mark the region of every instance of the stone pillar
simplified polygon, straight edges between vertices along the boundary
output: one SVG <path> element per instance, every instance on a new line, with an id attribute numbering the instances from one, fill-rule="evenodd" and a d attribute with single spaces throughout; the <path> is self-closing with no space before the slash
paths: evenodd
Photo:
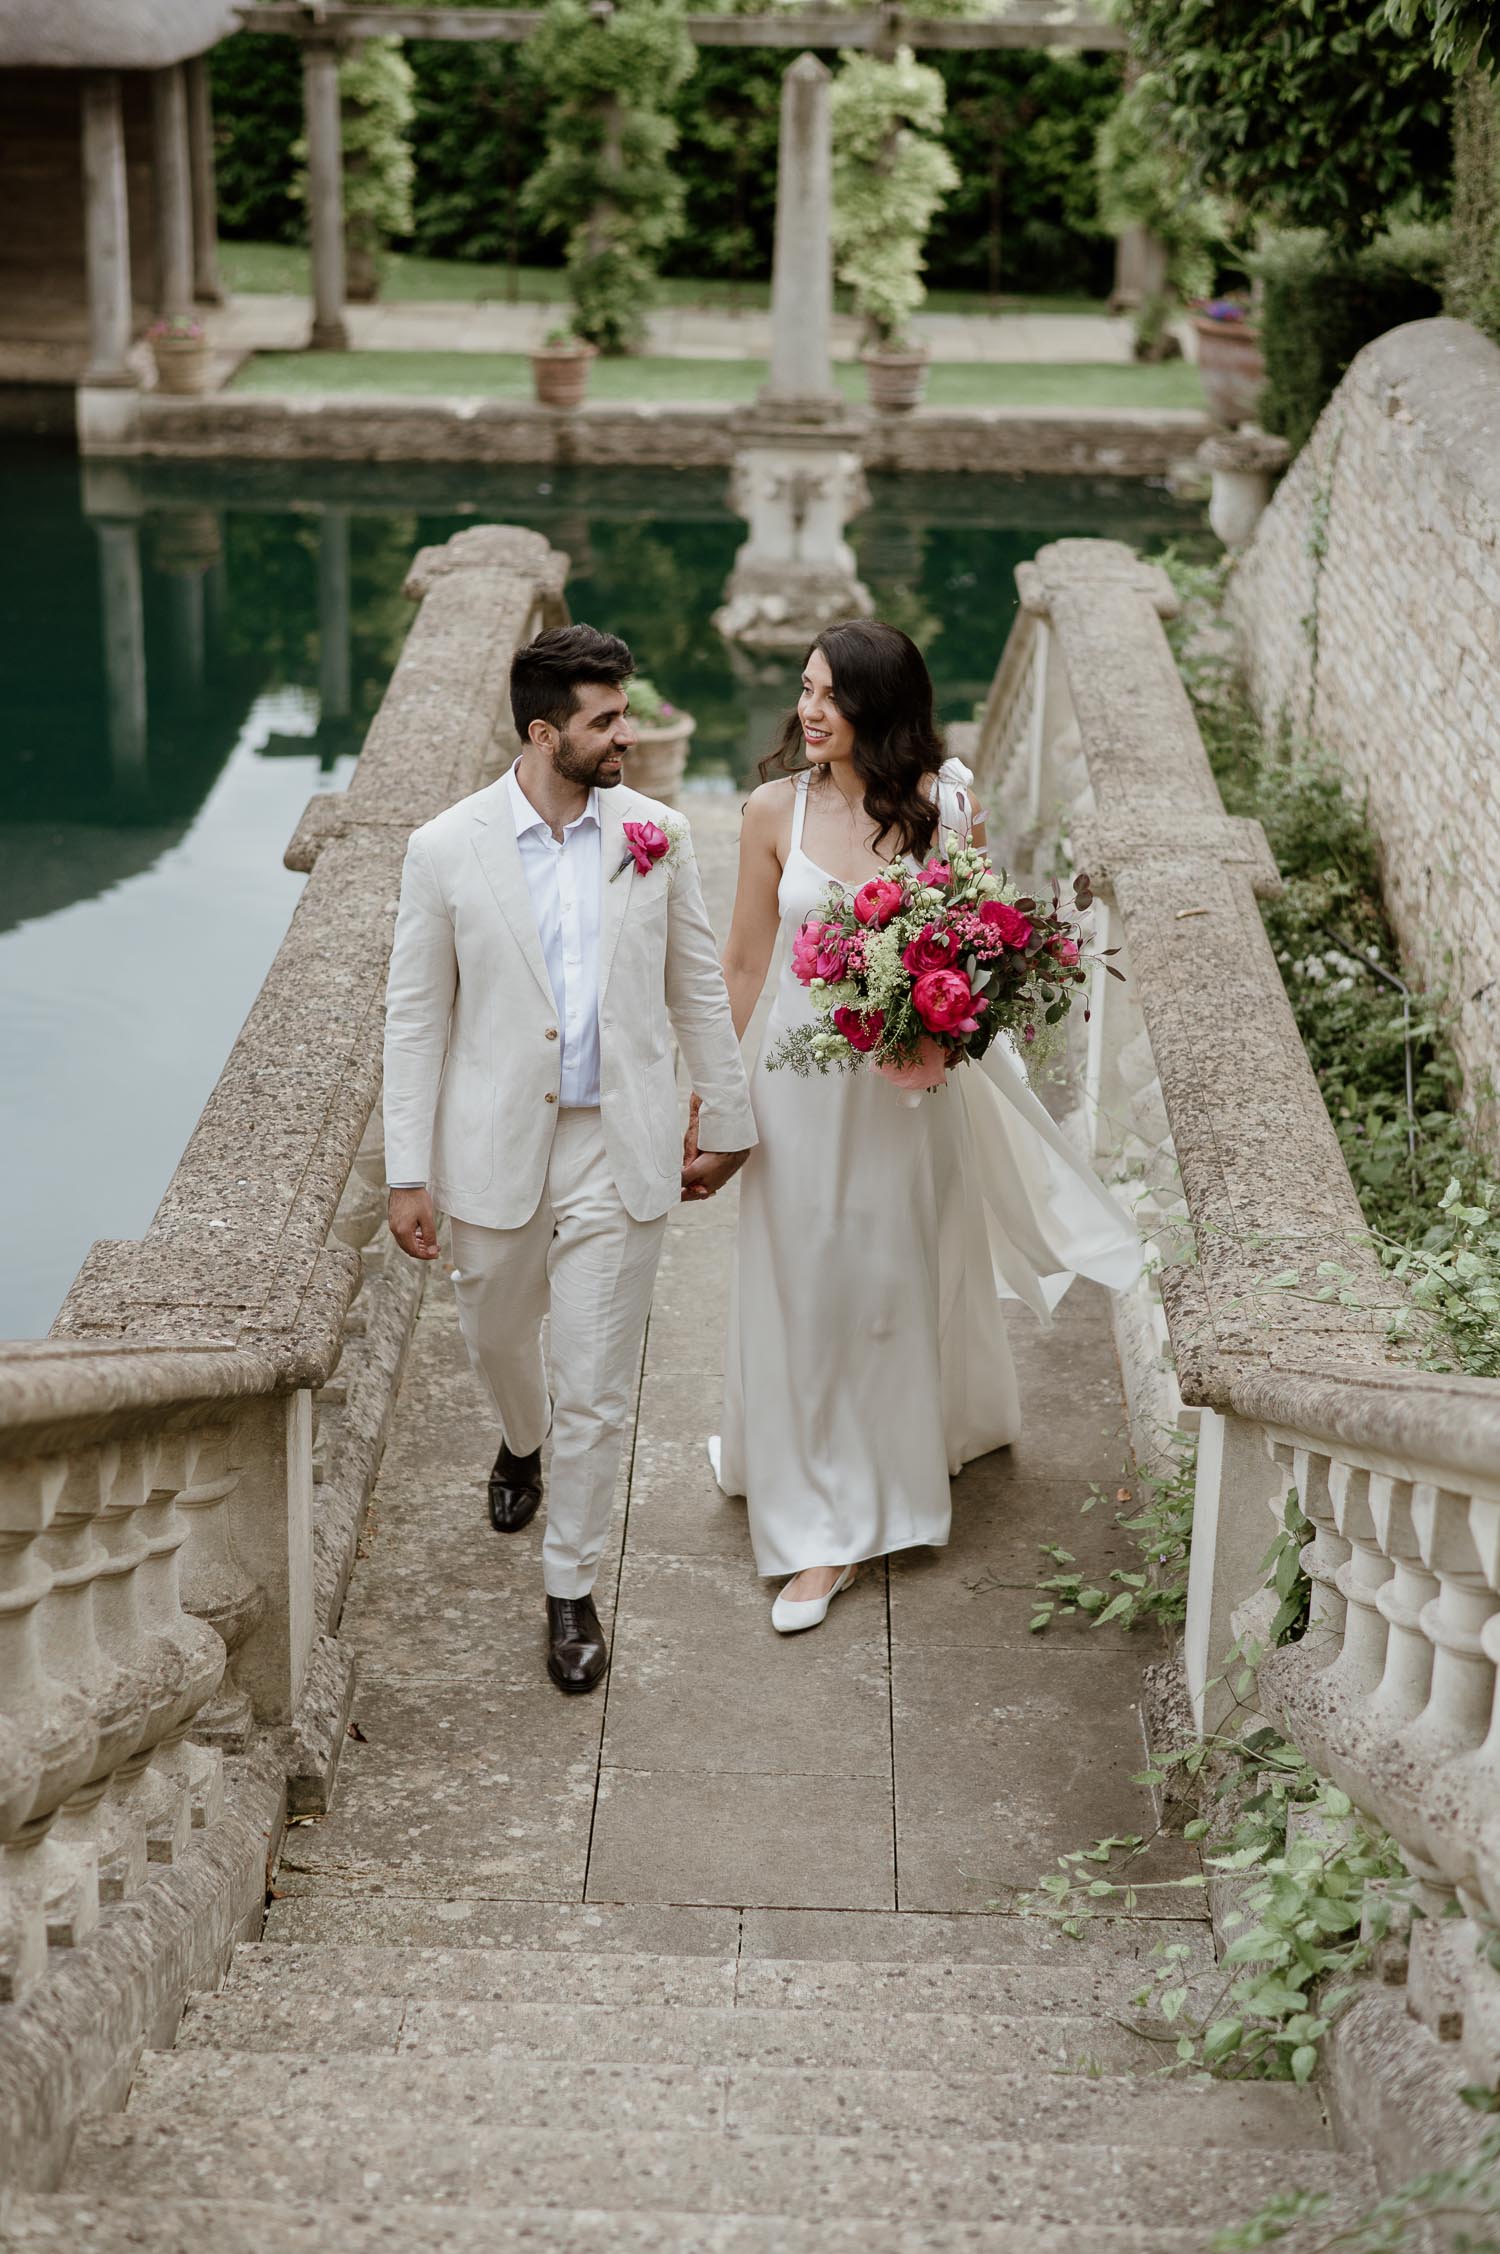
<path id="1" fill-rule="evenodd" d="M 165 318 L 190 317 L 194 298 L 194 245 L 186 86 L 182 65 L 173 65 L 152 75 L 156 222 L 158 265 L 158 313 Z"/>
<path id="2" fill-rule="evenodd" d="M 346 284 L 341 103 L 338 50 L 331 44 L 309 43 L 304 51 L 304 101 L 308 153 L 307 184 L 312 272 L 313 315 L 310 343 L 314 350 L 347 350 L 348 336 L 344 316 Z"/>
<path id="3" fill-rule="evenodd" d="M 81 118 L 89 327 L 89 362 L 83 382 L 92 386 L 134 386 L 139 380 L 129 364 L 132 325 L 131 268 L 123 122 L 119 76 L 115 73 L 88 73 L 82 81 Z"/>
<path id="4" fill-rule="evenodd" d="M 1200 1422 L 1189 1584 L 1183 1653 L 1196 1728 L 1207 1735 L 1221 1726 L 1236 1704 L 1232 1684 L 1225 1681 L 1226 1661 L 1242 1627 L 1252 1624 L 1235 1619 L 1261 1592 L 1263 1562 L 1276 1530 L 1285 1481 L 1267 1452 L 1263 1430 L 1236 1417 L 1204 1409 Z"/>
<path id="5" fill-rule="evenodd" d="M 191 184 L 194 295 L 199 303 L 222 305 L 224 298 L 218 263 L 217 205 L 210 73 L 206 55 L 190 59 L 184 66 Z"/>
<path id="6" fill-rule="evenodd" d="M 1108 303 L 1109 312 L 1118 314 L 1136 311 L 1147 299 L 1162 294 L 1167 288 L 1168 258 L 1166 246 L 1144 226 L 1126 227 L 1116 238 L 1114 279 Z"/>
<path id="7" fill-rule="evenodd" d="M 783 413 L 802 413 L 814 418 L 841 411 L 842 404 L 833 382 L 831 347 L 833 309 L 831 76 L 815 55 L 804 52 L 785 72 L 781 107 L 772 291 L 771 375 L 760 399 Z"/>
<path id="8" fill-rule="evenodd" d="M 318 562 L 319 662 L 320 721 L 325 722 L 347 720 L 351 704 L 349 515 L 346 509 L 328 508 L 320 519 Z"/>
<path id="9" fill-rule="evenodd" d="M 126 792 L 137 793 L 144 787 L 147 770 L 147 692 L 142 581 L 138 525 L 130 520 L 97 518 L 94 526 L 99 546 L 100 580 L 111 767 L 116 784 Z"/>

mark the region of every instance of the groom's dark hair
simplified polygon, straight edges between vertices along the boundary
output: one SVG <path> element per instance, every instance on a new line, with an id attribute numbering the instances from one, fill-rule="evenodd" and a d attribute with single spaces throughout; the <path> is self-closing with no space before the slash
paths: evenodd
<path id="1" fill-rule="evenodd" d="M 532 722 L 539 719 L 562 731 L 577 708 L 579 687 L 585 684 L 620 686 L 635 670 L 632 652 L 622 639 L 582 623 L 548 629 L 515 653 L 510 672 L 510 699 L 516 734 L 525 743 Z"/>

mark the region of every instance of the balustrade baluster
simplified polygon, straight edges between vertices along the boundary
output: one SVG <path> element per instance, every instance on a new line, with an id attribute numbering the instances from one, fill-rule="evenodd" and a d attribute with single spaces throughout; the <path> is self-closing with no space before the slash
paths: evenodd
<path id="1" fill-rule="evenodd" d="M 1397 1728 L 1416 1718 L 1430 1692 L 1433 1646 L 1420 1625 L 1423 1608 L 1437 1592 L 1437 1579 L 1423 1563 L 1412 1513 L 1412 1482 L 1373 1472 L 1368 1482 L 1368 1503 L 1379 1546 L 1392 1563 L 1391 1577 L 1378 1588 L 1375 1600 L 1388 1628 L 1383 1676 L 1370 1698 L 1371 1714 Z"/>
<path id="2" fill-rule="evenodd" d="M 177 1511 L 185 1516 L 186 1536 L 178 1559 L 182 1603 L 189 1613 L 215 1631 L 227 1657 L 216 1692 L 194 1714 L 191 1733 L 198 1742 L 230 1753 L 245 1750 L 253 1724 L 250 1696 L 234 1679 L 233 1660 L 266 1612 L 266 1593 L 236 1557 L 228 1515 L 222 1506 L 238 1484 L 238 1474 L 229 1462 L 230 1433 L 217 1429 L 211 1434 L 199 1433 L 190 1478 L 176 1496 Z"/>
<path id="3" fill-rule="evenodd" d="M 1388 1627 L 1379 1605 L 1379 1593 L 1394 1571 L 1380 1541 L 1369 1500 L 1370 1473 L 1332 1458 L 1327 1473 L 1330 1502 L 1337 1531 L 1350 1548 L 1350 1556 L 1336 1574 L 1336 1585 L 1345 1602 L 1346 1612 L 1341 1650 L 1326 1672 L 1325 1681 L 1343 1695 L 1363 1701 L 1373 1693 L 1383 1677 Z"/>

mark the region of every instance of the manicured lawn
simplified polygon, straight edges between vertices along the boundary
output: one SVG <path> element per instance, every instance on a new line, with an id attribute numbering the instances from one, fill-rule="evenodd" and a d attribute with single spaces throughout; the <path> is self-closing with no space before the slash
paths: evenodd
<path id="1" fill-rule="evenodd" d="M 356 353 L 262 353 L 246 364 L 234 381 L 235 390 L 270 393 L 364 392 L 527 399 L 532 396 L 531 369 L 525 356 L 451 352 L 364 351 Z M 1202 393 L 1194 368 L 1180 362 L 1160 365 L 941 363 L 931 369 L 927 399 L 934 406 L 984 406 L 1111 408 L 1202 408 Z M 590 398 L 604 401 L 744 403 L 753 398 L 766 378 L 765 362 L 643 357 L 596 360 L 591 373 Z M 865 398 L 864 371 L 844 363 L 835 372 L 847 397 Z"/>
<path id="2" fill-rule="evenodd" d="M 433 259 L 397 253 L 389 255 L 382 283 L 382 302 L 504 302 L 512 297 L 511 274 L 505 266 Z M 310 286 L 308 252 L 299 246 L 227 242 L 220 245 L 220 263 L 226 287 L 234 294 L 307 294 Z M 1031 298 L 1003 296 L 997 303 L 981 292 L 933 291 L 927 301 L 930 311 L 951 313 L 1040 312 L 1059 314 L 1103 313 L 1103 302 L 1084 298 Z M 725 308 L 734 296 L 727 280 L 672 276 L 661 283 L 663 305 Z M 523 302 L 561 303 L 565 295 L 562 270 L 522 267 L 515 274 L 515 298 Z M 748 281 L 740 286 L 737 301 L 742 308 L 763 308 L 769 305 L 769 284 Z"/>

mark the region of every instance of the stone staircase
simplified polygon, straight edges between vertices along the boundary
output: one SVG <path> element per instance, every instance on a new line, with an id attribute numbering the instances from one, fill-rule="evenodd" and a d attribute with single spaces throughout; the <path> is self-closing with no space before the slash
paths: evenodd
<path id="1" fill-rule="evenodd" d="M 1296 2184 L 1331 2188 L 1342 2208 L 1370 2191 L 1361 2165 L 1332 2154 L 1318 2097 L 1278 2085 L 1167 2081 L 1129 2003 L 1153 1940 L 1182 1939 L 1200 1982 L 1213 1968 L 1203 1924 L 1098 1926 L 1077 1944 L 1024 1917 L 745 1911 L 727 1951 L 693 1911 L 530 1906 L 519 1946 L 452 1946 L 452 1907 L 321 1898 L 276 1903 L 265 1943 L 240 1947 L 224 1989 L 192 2003 L 173 2050 L 145 2054 L 126 2110 L 86 2124 L 61 2193 L 16 2204 L 4 2242 L 13 2254 L 121 2254 L 144 2247 L 156 2254 L 391 2254 L 493 2254 L 559 2244 L 584 2254 L 806 2254 L 855 2245 L 868 2254 L 1072 2254 L 1201 2254 L 1215 2230 Z"/>

